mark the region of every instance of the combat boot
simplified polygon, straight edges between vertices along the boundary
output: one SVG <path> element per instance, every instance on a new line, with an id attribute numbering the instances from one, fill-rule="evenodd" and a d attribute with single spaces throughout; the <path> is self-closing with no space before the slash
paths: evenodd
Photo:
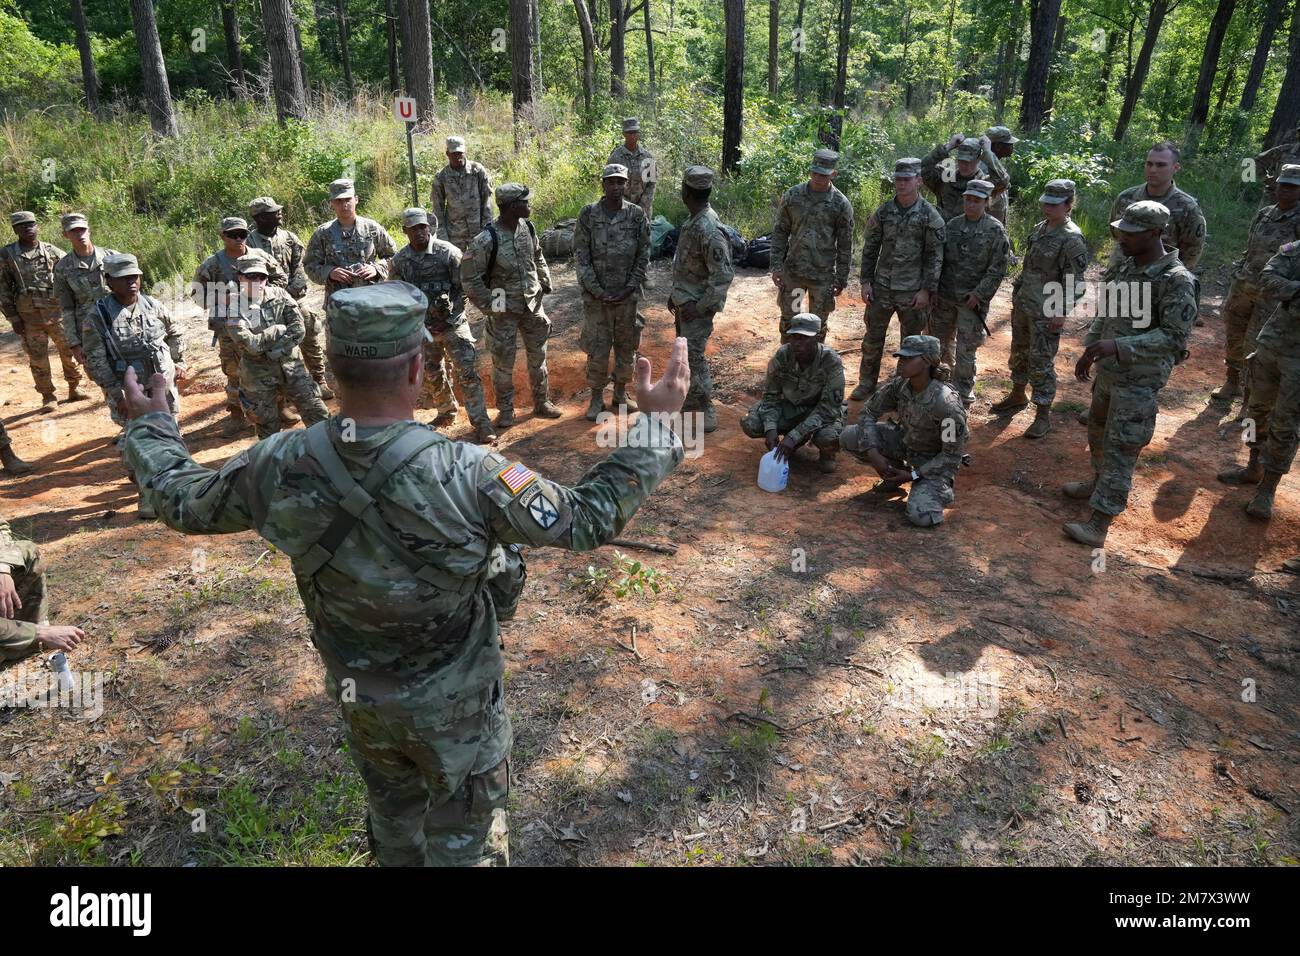
<path id="1" fill-rule="evenodd" d="M 1050 406 L 1045 404 L 1036 405 L 1036 411 L 1034 420 L 1024 434 L 1026 438 L 1035 439 L 1045 436 L 1051 429 Z"/>
<path id="2" fill-rule="evenodd" d="M 295 410 L 286 405 L 281 407 L 279 411 L 283 427 L 291 427 L 302 422 L 302 420 Z"/>
<path id="3" fill-rule="evenodd" d="M 50 393 L 42 395 L 43 404 L 40 410 L 43 414 L 55 411 L 58 404 L 56 393 Z"/>
<path id="4" fill-rule="evenodd" d="M 1271 517 L 1276 489 L 1283 473 L 1272 471 L 1266 471 L 1261 478 L 1255 495 L 1245 507 L 1245 511 L 1249 516 L 1258 520 L 1269 520 Z"/>
<path id="5" fill-rule="evenodd" d="M 1062 527 L 1066 534 L 1075 541 L 1094 547 L 1099 547 L 1104 544 L 1113 516 L 1094 510 L 1088 522 L 1075 522 L 1067 523 Z"/>
<path id="6" fill-rule="evenodd" d="M 335 398 L 335 394 L 323 378 L 317 381 L 317 384 L 320 396 L 322 400 L 330 400 Z"/>
<path id="7" fill-rule="evenodd" d="M 548 398 L 534 404 L 534 414 L 545 418 L 556 419 L 562 417 L 562 411 L 553 403 Z"/>
<path id="8" fill-rule="evenodd" d="M 484 421 L 476 426 L 476 442 L 479 444 L 493 444 L 497 439 L 497 435 L 490 423 Z"/>
<path id="9" fill-rule="evenodd" d="M 1090 424 L 1090 409 L 1085 409 L 1076 415 L 1076 421 L 1080 424 L 1086 427 Z"/>
<path id="10" fill-rule="evenodd" d="M 1240 372 L 1236 369 L 1228 368 L 1224 382 L 1220 387 L 1211 393 L 1211 398 L 1216 401 L 1229 402 L 1236 398 L 1241 396 Z"/>
<path id="11" fill-rule="evenodd" d="M 990 410 L 996 413 L 1016 411 L 1025 407 L 1029 404 L 1029 398 L 1026 391 L 1026 384 L 1014 384 L 1011 392 L 1000 401 L 992 405 Z"/>
<path id="12" fill-rule="evenodd" d="M 28 474 L 34 471 L 35 467 L 19 458 L 12 450 L 10 444 L 0 446 L 0 463 L 3 467 L 3 472 L 8 475 L 16 477 Z"/>
<path id="13" fill-rule="evenodd" d="M 1260 460 L 1260 452 L 1258 448 L 1252 447 L 1249 452 L 1249 459 L 1247 465 L 1243 467 L 1229 467 L 1216 474 L 1219 481 L 1230 484 L 1258 484 L 1265 475 Z"/>
<path id="14" fill-rule="evenodd" d="M 836 470 L 838 453 L 838 449 L 834 447 L 820 449 L 818 463 L 818 467 L 821 473 L 826 474 L 832 473 Z"/>
<path id="15" fill-rule="evenodd" d="M 613 404 L 616 410 L 621 406 L 625 407 L 627 413 L 632 413 L 638 411 L 638 407 L 635 401 L 629 397 L 627 393 L 626 384 L 619 384 L 615 383 L 613 397 Z"/>
<path id="16" fill-rule="evenodd" d="M 458 411 L 454 408 L 438 412 L 432 423 L 434 427 L 446 427 L 451 425 L 455 422 Z"/>
<path id="17" fill-rule="evenodd" d="M 157 520 L 157 511 L 141 496 L 138 501 L 138 505 L 137 518 L 141 520 Z"/>
<path id="18" fill-rule="evenodd" d="M 590 401 L 585 414 L 587 420 L 593 422 L 597 421 L 599 416 L 605 409 L 603 397 L 603 388 L 592 388 Z"/>
<path id="19" fill-rule="evenodd" d="M 87 400 L 89 396 L 85 393 L 81 391 L 77 385 L 70 386 L 68 396 L 65 402 L 70 403 Z"/>
<path id="20" fill-rule="evenodd" d="M 1064 484 L 1061 489 L 1063 494 L 1067 497 L 1073 499 L 1081 500 L 1090 498 L 1095 488 L 1095 477 L 1093 480 L 1081 481 L 1071 481 Z"/>
<path id="21" fill-rule="evenodd" d="M 221 432 L 225 436 L 236 436 L 244 434 L 248 430 L 250 423 L 242 409 L 227 406 L 228 416 Z"/>
<path id="22" fill-rule="evenodd" d="M 717 426 L 717 419 L 716 412 L 711 402 L 704 405 L 702 410 L 703 414 L 703 433 L 710 433 L 716 430 Z"/>
<path id="23" fill-rule="evenodd" d="M 875 392 L 875 385 L 869 385 L 865 382 L 860 382 L 851 393 L 849 397 L 849 401 L 861 402 L 866 401 Z"/>

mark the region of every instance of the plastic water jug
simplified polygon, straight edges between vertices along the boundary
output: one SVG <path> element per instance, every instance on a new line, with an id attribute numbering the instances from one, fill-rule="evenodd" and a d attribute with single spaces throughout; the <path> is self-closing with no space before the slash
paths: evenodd
<path id="1" fill-rule="evenodd" d="M 789 469 L 788 461 L 784 460 L 777 461 L 775 448 L 761 457 L 757 482 L 760 488 L 768 492 L 777 493 L 784 491 L 787 484 Z"/>

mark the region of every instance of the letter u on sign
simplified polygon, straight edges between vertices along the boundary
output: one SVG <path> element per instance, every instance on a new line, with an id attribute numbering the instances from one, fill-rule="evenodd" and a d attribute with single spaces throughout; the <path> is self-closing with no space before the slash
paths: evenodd
<path id="1" fill-rule="evenodd" d="M 394 98 L 394 114 L 397 119 L 402 122 L 415 122 L 417 106 L 416 101 L 413 97 L 399 96 Z"/>

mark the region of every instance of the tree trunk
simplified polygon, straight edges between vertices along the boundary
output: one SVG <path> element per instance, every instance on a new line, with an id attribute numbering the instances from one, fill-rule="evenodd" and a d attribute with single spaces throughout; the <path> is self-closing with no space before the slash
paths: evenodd
<path id="1" fill-rule="evenodd" d="M 99 101 L 99 83 L 91 46 L 89 40 L 82 0 L 71 0 L 76 39 L 83 76 L 83 80 L 88 112 L 98 117 L 100 108 Z"/>
<path id="2" fill-rule="evenodd" d="M 306 115 L 306 94 L 298 59 L 298 50 L 293 31 L 293 20 L 290 0 L 261 0 L 265 38 L 272 74 L 272 82 L 278 120 L 282 123 L 289 118 L 303 119 Z"/>
<path id="3" fill-rule="evenodd" d="M 778 59 L 779 37 L 779 0 L 769 0 L 768 61 L 768 92 L 770 97 L 775 98 L 778 90 Z"/>
<path id="4" fill-rule="evenodd" d="M 579 23 L 583 46 L 583 93 L 585 110 L 590 111 L 595 93 L 595 56 L 596 40 L 589 11 L 585 0 L 573 0 Z"/>
<path id="5" fill-rule="evenodd" d="M 911 8 L 910 4 L 905 4 L 903 15 L 901 22 L 902 63 L 900 71 L 904 80 L 904 106 L 907 111 L 911 109 L 913 86 L 908 75 L 910 68 L 909 54 L 911 37 L 910 32 L 910 18 Z M 894 79 L 898 81 L 899 77 Z"/>
<path id="6" fill-rule="evenodd" d="M 953 83 L 952 64 L 952 52 L 955 15 L 958 0 L 949 0 L 948 16 L 945 34 L 945 45 L 943 87 L 941 91 L 941 100 L 946 106 L 948 99 L 949 91 Z"/>
<path id="7" fill-rule="evenodd" d="M 796 102 L 801 103 L 803 99 L 802 62 L 802 54 L 806 47 L 806 41 L 803 30 L 804 12 L 806 0 L 799 0 L 796 19 L 794 57 L 794 93 Z"/>
<path id="8" fill-rule="evenodd" d="M 346 0 L 336 0 L 336 14 L 338 26 L 340 52 L 344 74 L 345 87 L 350 100 L 355 95 L 355 91 L 350 52 L 350 29 L 347 16 Z"/>
<path id="9" fill-rule="evenodd" d="M 1063 13 L 1058 18 L 1049 64 L 1049 77 L 1045 96 L 1044 109 L 1045 120 L 1050 121 L 1053 113 L 1055 98 L 1061 66 L 1061 58 L 1068 19 Z"/>
<path id="10" fill-rule="evenodd" d="M 832 114 L 830 118 L 830 146 L 838 151 L 843 127 L 843 118 L 847 72 L 847 64 L 849 41 L 852 22 L 852 0 L 840 0 L 840 15 L 838 29 L 836 72 L 832 95 Z"/>
<path id="11" fill-rule="evenodd" d="M 153 132 L 160 136 L 178 136 L 178 131 L 159 38 L 152 0 L 130 0 L 131 14 L 141 65 L 143 91 Z"/>
<path id="12" fill-rule="evenodd" d="M 996 81 L 995 102 L 995 115 L 999 122 L 1004 121 L 1005 107 L 1009 94 L 1019 47 L 1019 40 L 1022 29 L 1021 17 L 1023 0 L 1014 0 L 1008 34 L 1006 40 L 1008 49 Z"/>
<path id="13" fill-rule="evenodd" d="M 610 86 L 611 95 L 619 99 L 623 98 L 626 92 L 625 37 L 625 28 L 623 0 L 609 0 L 608 8 L 610 15 L 610 67 L 611 71 Z"/>
<path id="14" fill-rule="evenodd" d="M 653 103 L 655 99 L 656 78 L 654 45 L 651 22 L 651 9 L 650 0 L 643 0 L 643 11 L 647 58 L 649 86 L 651 102 Z"/>
<path id="15" fill-rule="evenodd" d="M 1097 103 L 1098 109 L 1104 109 L 1110 90 L 1113 73 L 1113 62 L 1114 54 L 1119 38 L 1119 32 L 1113 29 L 1107 32 L 1103 54 L 1103 59 L 1099 85 Z"/>
<path id="16" fill-rule="evenodd" d="M 1125 92 L 1125 99 L 1119 116 L 1114 134 L 1114 139 L 1117 143 L 1123 140 L 1148 74 L 1154 48 L 1164 19 L 1168 9 L 1168 0 L 1152 0 L 1151 10 L 1142 44 Z"/>
<path id="17" fill-rule="evenodd" d="M 1224 38 L 1235 10 L 1236 0 L 1219 0 L 1215 14 L 1211 22 L 1197 80 L 1190 117 L 1190 125 L 1197 134 L 1204 128 L 1208 119 L 1211 98 Z"/>
<path id="18" fill-rule="evenodd" d="M 1294 7 L 1291 22 L 1286 69 L 1264 144 L 1268 148 L 1279 143 L 1296 128 L 1300 119 L 1300 1 Z"/>
<path id="19" fill-rule="evenodd" d="M 517 124 L 521 112 L 532 106 L 534 98 L 533 47 L 531 0 L 509 0 L 510 47 L 512 67 L 512 100 L 514 117 Z"/>
<path id="20" fill-rule="evenodd" d="M 539 0 L 530 0 L 529 7 L 530 27 L 533 39 L 534 80 L 536 93 L 544 93 L 545 89 L 542 71 L 542 59 Z"/>
<path id="21" fill-rule="evenodd" d="M 1257 42 L 1240 100 L 1240 109 L 1242 113 L 1249 113 L 1254 107 L 1273 41 L 1285 2 L 1285 0 L 1267 0 L 1263 16 L 1260 35 Z"/>
<path id="22" fill-rule="evenodd" d="M 385 28 L 387 52 L 387 61 L 390 92 L 395 95 L 399 92 L 398 65 L 397 14 L 395 8 L 395 0 L 385 0 Z"/>
<path id="23" fill-rule="evenodd" d="M 308 75 L 300 22 L 297 16 L 290 7 L 293 29 L 294 53 L 299 69 L 305 105 L 309 86 L 309 79 Z"/>
<path id="24" fill-rule="evenodd" d="M 1040 130 L 1045 118 L 1046 108 L 1046 94 L 1052 47 L 1062 0 L 1038 0 L 1031 21 L 1031 34 L 1029 55 L 1023 84 L 1019 125 L 1026 133 L 1033 135 Z"/>
<path id="25" fill-rule="evenodd" d="M 431 30 L 429 0 L 406 0 L 410 25 L 411 54 L 408 63 L 407 87 L 409 95 L 417 100 L 417 114 L 421 122 L 427 121 L 433 114 L 434 106 Z"/>
<path id="26" fill-rule="evenodd" d="M 722 171 L 733 172 L 739 164 L 742 135 L 744 74 L 745 19 L 744 0 L 725 0 L 725 38 L 724 121 L 722 148 Z"/>

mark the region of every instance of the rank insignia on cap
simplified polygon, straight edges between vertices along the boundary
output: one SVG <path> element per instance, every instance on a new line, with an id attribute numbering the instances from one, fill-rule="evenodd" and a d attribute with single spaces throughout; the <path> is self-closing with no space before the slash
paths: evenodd
<path id="1" fill-rule="evenodd" d="M 513 497 L 518 495 L 520 491 L 532 484 L 537 478 L 536 474 L 521 464 L 517 463 L 499 472 L 497 477 L 505 486 Z"/>
<path id="2" fill-rule="evenodd" d="M 547 530 L 559 520 L 558 510 L 544 492 L 534 496 L 528 507 L 528 512 L 540 527 Z"/>

